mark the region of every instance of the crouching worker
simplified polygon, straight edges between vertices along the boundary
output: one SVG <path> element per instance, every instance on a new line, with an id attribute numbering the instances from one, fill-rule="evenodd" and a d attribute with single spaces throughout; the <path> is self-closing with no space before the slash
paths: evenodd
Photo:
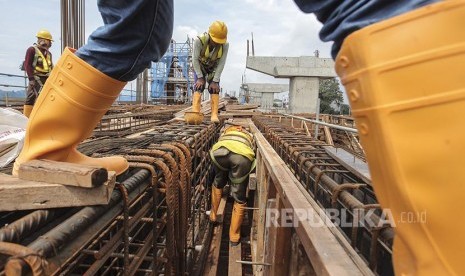
<path id="1" fill-rule="evenodd" d="M 246 191 L 248 183 L 248 177 L 250 173 L 255 167 L 255 155 L 253 143 L 253 136 L 240 126 L 231 126 L 226 128 L 216 144 L 215 143 L 210 151 L 210 156 L 214 164 L 215 176 L 212 186 L 212 204 L 210 212 L 210 221 L 217 222 L 217 213 L 222 195 L 222 190 L 229 180 L 232 197 L 235 199 L 229 233 L 231 245 L 235 246 L 240 243 L 240 230 L 244 214 L 244 208 L 246 205 Z"/>

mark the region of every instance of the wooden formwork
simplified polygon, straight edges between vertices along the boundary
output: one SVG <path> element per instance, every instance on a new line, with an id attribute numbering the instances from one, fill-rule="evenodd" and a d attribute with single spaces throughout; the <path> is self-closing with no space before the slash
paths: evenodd
<path id="1" fill-rule="evenodd" d="M 298 181 L 257 128 L 251 123 L 251 129 L 255 136 L 257 147 L 257 169 L 256 174 L 255 207 L 251 234 L 252 257 L 254 265 L 254 275 L 373 275 L 373 273 L 328 218 L 324 218 L 324 212 L 319 206 L 307 193 Z M 304 212 L 309 219 L 300 220 L 295 224 L 295 218 L 284 225 L 282 218 L 276 219 L 276 215 L 290 214 Z"/>

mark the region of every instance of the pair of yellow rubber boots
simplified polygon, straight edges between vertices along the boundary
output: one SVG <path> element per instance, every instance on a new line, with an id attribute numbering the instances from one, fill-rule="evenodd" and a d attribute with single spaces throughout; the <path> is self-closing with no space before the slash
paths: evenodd
<path id="1" fill-rule="evenodd" d="M 211 122 L 215 123 L 219 123 L 218 115 L 219 99 L 219 94 L 211 94 Z M 201 93 L 197 91 L 193 93 L 193 97 L 192 110 L 194 112 L 200 113 L 201 107 Z"/>
<path id="2" fill-rule="evenodd" d="M 77 145 L 92 134 L 93 130 L 120 93 L 126 83 L 111 78 L 94 68 L 76 56 L 73 49 L 67 48 L 52 71 L 39 96 L 29 117 L 23 149 L 15 162 L 12 174 L 17 176 L 19 167 L 24 162 L 35 159 L 42 159 L 99 166 L 120 174 L 128 168 L 128 163 L 123 157 L 117 157 L 92 158 L 82 154 L 76 150 Z"/>
<path id="3" fill-rule="evenodd" d="M 229 234 L 230 241 L 232 245 L 236 245 L 240 243 L 240 230 L 242 223 L 245 209 L 244 208 L 246 204 L 244 203 L 242 204 L 234 201 L 232 216 L 230 225 Z M 212 185 L 211 205 L 210 216 L 210 221 L 215 222 L 217 221 L 217 214 L 222 195 L 222 189 L 219 189 Z"/>
<path id="4" fill-rule="evenodd" d="M 375 191 L 381 206 L 391 210 L 396 234 L 393 249 L 393 261 L 396 275 L 461 275 L 465 269 L 463 254 L 465 247 L 465 223 L 459 214 L 464 210 L 465 176 L 461 173 L 465 166 L 465 1 L 451 0 L 436 3 L 375 24 L 353 33 L 346 38 L 336 59 L 336 70 L 344 85 L 349 98 L 363 148 L 366 153 Z"/>

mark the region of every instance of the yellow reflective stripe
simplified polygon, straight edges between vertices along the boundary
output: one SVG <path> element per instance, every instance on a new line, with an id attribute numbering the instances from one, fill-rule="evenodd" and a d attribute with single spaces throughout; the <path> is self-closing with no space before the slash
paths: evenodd
<path id="1" fill-rule="evenodd" d="M 220 46 L 217 56 L 217 59 L 220 59 L 222 57 L 223 53 L 223 47 L 221 44 L 221 48 Z"/>
<path id="2" fill-rule="evenodd" d="M 207 63 L 210 61 L 215 61 L 221 58 L 223 53 L 223 45 L 220 45 L 220 46 L 217 52 L 216 57 L 212 56 L 210 58 L 210 51 L 208 43 L 208 35 L 209 34 L 205 33 L 201 36 L 199 36 L 199 38 L 202 44 L 202 48 L 200 54 L 200 58 L 202 62 L 203 63 Z"/>
<path id="3" fill-rule="evenodd" d="M 221 147 L 225 147 L 226 148 L 230 151 L 243 156 L 247 158 L 252 161 L 255 157 L 255 153 L 254 152 L 251 148 L 244 144 L 240 142 L 229 140 L 225 140 L 217 142 L 213 145 L 212 149 L 213 151 Z"/>
<path id="4" fill-rule="evenodd" d="M 219 141 L 229 140 L 234 141 L 240 142 L 241 143 L 249 147 L 251 147 L 250 142 L 248 140 L 241 137 L 235 136 L 229 136 L 227 137 L 220 137 Z"/>
<path id="5" fill-rule="evenodd" d="M 40 50 L 40 49 L 35 46 L 34 46 L 36 54 L 37 55 L 42 58 L 42 63 L 43 67 L 40 67 L 36 65 L 34 69 L 39 72 L 46 73 L 50 72 L 49 65 L 50 67 L 51 63 L 50 55 L 47 55 L 47 59 Z M 36 57 L 35 60 L 37 60 Z"/>

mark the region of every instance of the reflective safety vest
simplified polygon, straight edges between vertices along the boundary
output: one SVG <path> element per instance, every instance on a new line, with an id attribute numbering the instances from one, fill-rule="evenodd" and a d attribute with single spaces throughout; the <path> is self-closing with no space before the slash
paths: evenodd
<path id="1" fill-rule="evenodd" d="M 47 56 L 44 56 L 43 54 L 38 47 L 34 45 L 35 50 L 35 54 L 32 66 L 33 66 L 34 70 L 34 75 L 38 75 L 47 76 L 49 75 L 52 69 L 52 60 L 51 53 L 47 51 Z"/>
<path id="2" fill-rule="evenodd" d="M 213 52 L 209 52 L 211 51 L 208 43 L 210 38 L 208 34 L 209 33 L 205 33 L 201 36 L 198 36 L 202 45 L 199 58 L 200 63 L 204 66 L 207 71 L 210 72 L 216 67 L 220 58 L 222 57 L 223 53 L 223 45 L 219 45 L 219 47 L 214 47 Z"/>
<path id="3" fill-rule="evenodd" d="M 240 178 L 232 179 L 230 178 L 232 184 L 242 183 L 253 170 L 256 165 L 255 153 L 253 149 L 253 145 L 252 138 L 248 135 L 243 132 L 239 131 L 229 131 L 220 136 L 219 141 L 214 145 L 210 151 L 210 156 L 212 160 L 218 168 L 224 171 L 227 171 L 227 169 L 223 168 L 216 160 L 213 152 L 222 147 L 227 148 L 231 152 L 242 155 L 252 161 L 252 165 L 249 173 L 244 176 Z"/>

